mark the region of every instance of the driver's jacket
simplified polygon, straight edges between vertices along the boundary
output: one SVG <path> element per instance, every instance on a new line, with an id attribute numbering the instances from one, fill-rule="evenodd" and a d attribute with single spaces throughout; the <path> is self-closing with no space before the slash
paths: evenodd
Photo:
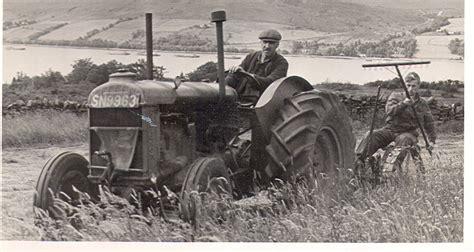
<path id="1" fill-rule="evenodd" d="M 277 53 L 276 53 L 270 58 L 261 63 L 260 60 L 262 56 L 262 51 L 256 51 L 258 52 L 251 53 L 247 55 L 240 65 L 244 70 L 255 75 L 256 78 L 262 86 L 262 90 L 259 90 L 253 81 L 250 79 L 237 74 L 230 74 L 226 79 L 226 84 L 236 89 L 239 95 L 253 95 L 257 96 L 261 94 L 261 91 L 265 90 L 272 82 L 283 77 L 287 76 L 288 66 L 288 62 L 284 57 Z"/>
<path id="2" fill-rule="evenodd" d="M 404 92 L 393 92 L 389 97 L 386 106 L 386 113 L 387 115 L 385 128 L 397 133 L 407 132 L 415 130 L 418 128 L 417 122 L 411 106 L 402 102 L 406 97 Z M 427 102 L 416 93 L 414 98 L 414 106 L 420 123 L 425 130 L 429 140 L 435 143 L 436 136 L 434 120 Z"/>

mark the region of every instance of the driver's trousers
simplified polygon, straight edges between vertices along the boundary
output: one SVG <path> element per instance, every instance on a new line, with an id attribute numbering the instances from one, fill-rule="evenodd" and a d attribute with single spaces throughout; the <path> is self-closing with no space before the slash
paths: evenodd
<path id="1" fill-rule="evenodd" d="M 407 146 L 412 145 L 417 143 L 418 132 L 416 130 L 412 130 L 407 132 L 396 132 L 389 128 L 384 127 L 380 129 L 373 131 L 370 141 L 370 146 L 368 146 L 368 138 L 369 133 L 368 131 L 359 144 L 356 149 L 356 154 L 358 159 L 364 161 L 368 157 L 372 155 L 379 149 L 385 147 L 395 140 L 395 146 Z"/>

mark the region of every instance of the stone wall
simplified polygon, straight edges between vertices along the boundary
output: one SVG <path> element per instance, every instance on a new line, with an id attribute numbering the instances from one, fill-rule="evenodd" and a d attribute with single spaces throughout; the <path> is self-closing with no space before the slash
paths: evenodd
<path id="1" fill-rule="evenodd" d="M 60 111 L 67 111 L 79 113 L 87 112 L 87 102 L 79 102 L 71 101 L 49 100 L 45 98 L 43 99 L 29 100 L 26 102 L 20 100 L 3 108 L 3 115 L 9 115 L 20 114 L 29 111 L 34 111 L 44 109 L 52 109 Z M 375 105 L 376 97 L 374 96 L 363 96 L 357 97 L 340 94 L 339 97 L 345 106 L 349 114 L 352 119 L 361 121 L 372 117 L 373 110 Z M 460 120 L 464 120 L 464 108 L 463 104 L 459 103 L 448 105 L 438 103 L 438 101 L 432 98 L 426 99 L 430 107 L 435 120 L 439 121 Z M 387 97 L 382 97 L 379 101 L 378 109 L 379 113 L 383 113 Z"/>

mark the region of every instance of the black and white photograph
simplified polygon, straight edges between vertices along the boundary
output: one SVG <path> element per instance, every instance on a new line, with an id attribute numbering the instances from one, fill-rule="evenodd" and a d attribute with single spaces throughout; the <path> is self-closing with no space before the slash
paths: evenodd
<path id="1" fill-rule="evenodd" d="M 33 250 L 48 245 L 80 244 L 122 245 L 131 248 L 146 244 L 202 245 L 216 243 L 238 249 L 240 244 L 300 246 L 304 245 L 362 245 L 416 246 L 404 249 L 433 249 L 445 245 L 464 251 L 473 248 L 466 229 L 471 218 L 465 208 L 472 196 L 466 189 L 472 172 L 465 171 L 465 101 L 465 76 L 470 74 L 465 66 L 465 0 L 66 0 L 3 0 L 2 65 L 2 116 L 1 217 L 0 240 L 6 251 L 25 242 Z"/>

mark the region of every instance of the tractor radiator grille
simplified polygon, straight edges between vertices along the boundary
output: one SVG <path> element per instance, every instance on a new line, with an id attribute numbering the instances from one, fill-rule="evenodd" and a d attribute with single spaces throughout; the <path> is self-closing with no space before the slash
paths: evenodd
<path id="1" fill-rule="evenodd" d="M 142 111 L 138 108 L 91 108 L 89 111 L 89 117 L 90 127 L 108 127 L 112 128 L 117 127 L 142 127 L 142 121 L 140 115 Z M 142 131 L 139 131 L 134 155 L 130 167 L 134 169 L 143 169 L 143 148 L 142 143 L 143 140 Z M 100 151 L 101 141 L 95 130 L 90 130 L 90 153 L 92 154 L 96 151 Z M 91 166 L 100 166 L 105 167 L 107 163 L 105 160 L 95 155 L 91 155 Z M 102 171 L 92 169 L 92 175 L 99 175 Z"/>
<path id="2" fill-rule="evenodd" d="M 90 127 L 140 127 L 142 126 L 141 114 L 141 110 L 138 108 L 90 108 L 89 112 L 90 122 Z"/>

